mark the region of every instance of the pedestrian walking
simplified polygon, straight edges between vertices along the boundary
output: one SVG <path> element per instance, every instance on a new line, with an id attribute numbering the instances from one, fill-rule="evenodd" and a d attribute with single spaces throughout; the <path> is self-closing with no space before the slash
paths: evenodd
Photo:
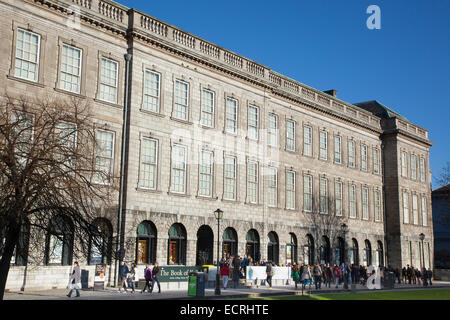
<path id="1" fill-rule="evenodd" d="M 148 291 L 151 292 L 151 288 L 152 288 L 151 284 L 152 280 L 152 270 L 149 265 L 146 265 L 146 269 L 145 267 L 144 272 L 145 285 L 141 293 L 145 292 L 145 291 L 148 287 Z"/>
<path id="2" fill-rule="evenodd" d="M 136 269 L 136 264 L 132 262 L 130 271 L 127 275 L 127 279 L 128 285 L 131 289 L 131 293 L 134 294 L 135 292 L 135 276 L 136 272 L 135 267 Z"/>
<path id="3" fill-rule="evenodd" d="M 316 291 L 318 289 L 321 289 L 322 275 L 322 270 L 319 264 L 315 264 L 313 267 L 313 274 Z"/>
<path id="4" fill-rule="evenodd" d="M 267 281 L 269 285 L 269 288 L 272 289 L 272 276 L 274 275 L 274 271 L 271 260 L 270 262 L 269 260 L 267 263 L 266 269 Z"/>
<path id="5" fill-rule="evenodd" d="M 298 265 L 294 262 L 293 266 L 291 270 L 291 276 L 295 284 L 295 290 L 299 289 L 298 288 L 298 284 L 300 281 L 299 273 L 299 269 Z"/>
<path id="6" fill-rule="evenodd" d="M 433 273 L 430 267 L 427 272 L 427 276 L 430 286 L 432 286 L 432 279 Z"/>
<path id="7" fill-rule="evenodd" d="M 71 289 L 67 295 L 70 298 L 73 291 L 74 289 L 76 292 L 76 297 L 80 297 L 79 291 L 79 287 L 78 285 L 81 281 L 81 273 L 79 265 L 77 261 L 75 261 L 72 273 L 69 276 L 69 281 L 71 285 Z"/>
<path id="8" fill-rule="evenodd" d="M 233 271 L 232 275 L 233 283 L 233 288 L 238 288 L 239 284 L 240 274 L 240 268 L 241 262 L 239 256 L 235 256 L 235 257 L 233 260 Z"/>
<path id="9" fill-rule="evenodd" d="M 121 285 L 120 286 L 119 291 L 120 293 L 123 287 L 126 293 L 127 291 L 127 283 L 126 285 L 127 279 L 127 275 L 129 272 L 129 271 L 128 267 L 124 261 L 122 261 L 120 262 L 119 273 L 121 281 Z"/>
<path id="10" fill-rule="evenodd" d="M 334 288 L 338 288 L 339 284 L 340 276 L 340 271 L 339 267 L 335 264 L 333 268 L 333 276 L 335 280 L 335 285 L 336 287 Z"/>
<path id="11" fill-rule="evenodd" d="M 230 272 L 230 271 L 229 267 L 227 263 L 223 263 L 225 264 L 220 268 L 220 275 L 222 276 L 223 282 L 224 290 L 228 287 L 228 283 Z"/>
<path id="12" fill-rule="evenodd" d="M 309 263 L 308 265 L 302 267 L 301 279 L 302 281 L 302 294 L 303 292 L 303 291 L 307 284 L 308 286 L 309 284 L 309 290 L 311 287 L 311 281 L 312 277 Z"/>
<path id="13" fill-rule="evenodd" d="M 159 277 L 160 279 L 160 270 L 158 262 L 155 262 L 154 266 L 152 270 L 152 287 L 150 291 L 150 293 L 153 291 L 155 282 L 158 284 L 158 293 L 161 293 L 160 282 Z"/>

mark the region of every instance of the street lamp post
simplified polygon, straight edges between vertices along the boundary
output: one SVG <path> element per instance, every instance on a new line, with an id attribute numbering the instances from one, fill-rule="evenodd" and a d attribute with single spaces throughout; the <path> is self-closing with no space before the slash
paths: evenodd
<path id="1" fill-rule="evenodd" d="M 422 260 L 423 264 L 422 267 L 425 268 L 424 250 L 424 246 L 423 242 L 425 238 L 425 236 L 422 232 L 419 236 L 420 241 L 421 239 L 422 247 Z"/>
<path id="2" fill-rule="evenodd" d="M 348 268 L 346 258 L 346 234 L 348 230 L 348 226 L 344 223 L 341 225 L 341 229 L 343 233 L 344 237 L 344 250 L 343 254 L 344 268 L 344 289 L 348 289 L 348 276 L 347 272 Z"/>
<path id="3" fill-rule="evenodd" d="M 220 239 L 219 235 L 220 225 L 220 220 L 221 220 L 223 216 L 223 211 L 220 209 L 218 209 L 214 211 L 215 217 L 217 220 L 218 225 L 217 238 L 217 265 L 216 278 L 215 295 L 221 295 L 220 284 L 220 267 L 219 263 L 220 247 Z"/>

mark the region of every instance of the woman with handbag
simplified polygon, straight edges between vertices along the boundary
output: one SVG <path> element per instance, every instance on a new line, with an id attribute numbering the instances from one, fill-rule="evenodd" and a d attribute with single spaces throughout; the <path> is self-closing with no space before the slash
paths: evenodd
<path id="1" fill-rule="evenodd" d="M 71 288 L 70 292 L 66 295 L 70 298 L 73 291 L 74 289 L 76 292 L 76 297 L 80 297 L 79 291 L 79 287 L 78 285 L 81 281 L 81 274 L 79 265 L 77 261 L 75 261 L 74 264 L 74 266 L 72 274 L 70 274 L 69 282 L 71 283 Z"/>

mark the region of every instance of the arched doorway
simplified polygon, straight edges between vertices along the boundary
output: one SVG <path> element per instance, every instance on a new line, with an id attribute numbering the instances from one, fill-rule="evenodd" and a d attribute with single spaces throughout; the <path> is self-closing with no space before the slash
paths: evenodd
<path id="1" fill-rule="evenodd" d="M 112 226 L 109 220 L 102 218 L 97 218 L 92 222 L 91 227 L 91 234 L 89 246 L 89 257 L 88 264 L 100 264 L 98 263 L 111 264 L 112 242 Z"/>
<path id="2" fill-rule="evenodd" d="M 232 256 L 236 254 L 237 254 L 237 246 L 238 240 L 237 233 L 234 228 L 230 227 L 229 227 L 227 228 L 226 228 L 223 234 L 223 253 L 224 257 Z"/>
<path id="3" fill-rule="evenodd" d="M 359 265 L 359 252 L 358 243 L 356 239 L 354 238 L 352 238 L 352 246 L 350 250 L 350 263 L 355 265 Z"/>
<path id="4" fill-rule="evenodd" d="M 343 262 L 344 264 L 344 249 L 345 251 L 344 243 L 344 239 L 340 237 L 338 237 L 335 249 L 335 264 L 340 265 L 338 266 L 342 265 Z"/>
<path id="5" fill-rule="evenodd" d="M 186 265 L 186 231 L 183 225 L 178 223 L 174 223 L 169 230 L 168 248 L 167 263 L 170 265 L 176 264 L 179 265 Z"/>
<path id="6" fill-rule="evenodd" d="M 137 229 L 136 250 L 136 260 L 138 264 L 148 264 L 156 262 L 156 253 L 157 233 L 156 226 L 150 221 L 146 220 L 139 224 Z"/>
<path id="7" fill-rule="evenodd" d="M 273 232 L 269 232 L 268 237 L 268 243 L 267 250 L 268 248 L 267 254 L 268 260 L 277 264 L 279 263 L 279 244 L 278 237 L 276 233 L 272 231 Z"/>
<path id="8" fill-rule="evenodd" d="M 314 239 L 311 234 L 307 234 L 306 239 L 306 245 L 304 245 L 304 263 L 305 265 L 310 264 L 314 264 L 314 252 L 315 248 L 314 243 Z"/>
<path id="9" fill-rule="evenodd" d="M 383 245 L 381 241 L 377 241 L 376 261 L 376 266 L 379 267 L 384 266 L 384 260 Z"/>
<path id="10" fill-rule="evenodd" d="M 287 245 L 286 243 L 286 264 L 295 263 L 293 262 L 298 263 L 297 248 L 297 239 L 294 233 L 290 233 L 290 241 Z"/>
<path id="11" fill-rule="evenodd" d="M 214 237 L 212 229 L 208 225 L 203 225 L 198 229 L 197 236 L 197 240 L 196 263 L 197 266 L 206 265 L 213 265 L 213 249 Z"/>
<path id="12" fill-rule="evenodd" d="M 364 252 L 363 262 L 365 266 L 370 266 L 372 263 L 372 252 L 371 245 L 370 241 L 366 239 L 365 241 L 365 245 Z"/>
<path id="13" fill-rule="evenodd" d="M 330 242 L 328 237 L 327 236 L 323 236 L 322 238 L 322 242 L 320 248 L 320 264 L 323 264 L 330 263 Z"/>
<path id="14" fill-rule="evenodd" d="M 247 232 L 246 239 L 246 252 L 247 256 L 252 258 L 254 262 L 255 260 L 257 263 L 260 259 L 260 243 L 259 236 L 258 232 L 254 229 L 252 229 Z"/>

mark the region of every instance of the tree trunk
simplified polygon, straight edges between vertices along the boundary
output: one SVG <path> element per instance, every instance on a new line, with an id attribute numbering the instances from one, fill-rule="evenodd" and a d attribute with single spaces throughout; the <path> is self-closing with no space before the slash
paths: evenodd
<path id="1" fill-rule="evenodd" d="M 10 268 L 10 264 L 14 251 L 14 249 L 18 241 L 19 236 L 20 226 L 16 224 L 10 224 L 7 228 L 6 234 L 6 238 L 4 250 L 2 256 L 0 260 L 0 301 L 3 300 L 8 275 Z"/>

